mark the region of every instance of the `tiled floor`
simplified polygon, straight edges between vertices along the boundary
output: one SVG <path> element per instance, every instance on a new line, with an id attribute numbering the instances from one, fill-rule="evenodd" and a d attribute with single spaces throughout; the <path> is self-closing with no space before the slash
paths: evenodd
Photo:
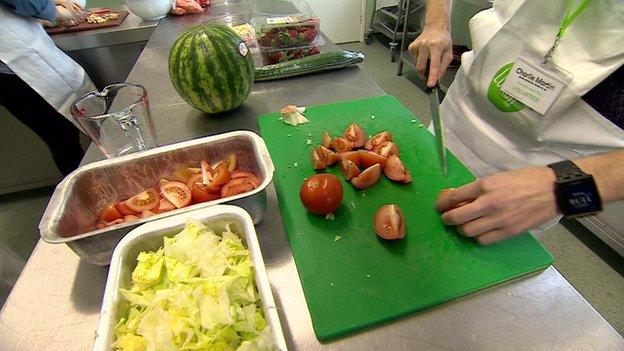
<path id="1" fill-rule="evenodd" d="M 539 240 L 556 256 L 555 266 L 614 328 L 624 334 L 624 259 L 575 222 L 567 222 L 546 232 Z M 12 248 L 20 256 L 27 260 L 39 237 L 37 226 L 52 191 L 51 187 L 0 196 L 0 242 Z M 366 52 L 366 61 L 360 66 L 389 94 L 394 95 L 425 123 L 430 120 L 429 111 L 421 106 L 428 106 L 427 96 L 410 81 L 418 82 L 416 75 L 407 68 L 403 77 L 396 76 L 396 64 L 390 63 L 388 49 L 377 41 L 369 46 L 361 43 L 345 44 L 340 47 Z"/>

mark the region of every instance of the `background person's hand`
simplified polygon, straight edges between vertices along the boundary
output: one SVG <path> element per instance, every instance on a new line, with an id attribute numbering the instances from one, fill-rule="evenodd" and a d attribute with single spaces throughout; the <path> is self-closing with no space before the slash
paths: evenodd
<path id="1" fill-rule="evenodd" d="M 56 18 L 58 22 L 69 25 L 73 25 L 84 22 L 86 18 L 86 14 L 83 8 L 79 5 L 70 0 L 55 0 L 56 10 L 57 14 Z"/>
<path id="2" fill-rule="evenodd" d="M 554 191 L 556 178 L 554 173 L 549 167 L 531 167 L 499 173 L 478 179 L 461 187 L 442 193 L 436 203 L 436 209 L 441 212 L 444 223 L 448 225 L 456 225 L 460 234 L 469 237 L 474 237 L 480 244 L 490 244 L 521 233 L 527 230 L 536 228 L 557 216 L 558 212 Z"/>
<path id="3" fill-rule="evenodd" d="M 416 65 L 416 69 L 420 77 L 427 80 L 427 87 L 434 87 L 444 75 L 448 66 L 451 62 L 453 58 L 452 47 L 452 42 L 450 34 L 448 30 L 426 27 L 422 33 L 409 45 L 408 49 L 413 58 Z M 425 77 L 428 62 L 430 62 L 429 73 L 428 77 Z"/>

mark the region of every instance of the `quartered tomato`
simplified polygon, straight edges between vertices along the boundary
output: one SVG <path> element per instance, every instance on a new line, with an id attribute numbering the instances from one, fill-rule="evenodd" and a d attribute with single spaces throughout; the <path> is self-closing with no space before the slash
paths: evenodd
<path id="1" fill-rule="evenodd" d="M 129 222 L 134 221 L 139 219 L 141 217 L 134 215 L 128 215 L 124 216 L 124 222 Z"/>
<path id="2" fill-rule="evenodd" d="M 364 146 L 366 142 L 366 136 L 364 131 L 362 127 L 355 123 L 351 123 L 347 128 L 344 133 L 344 137 L 352 143 L 354 148 L 358 148 Z"/>
<path id="3" fill-rule="evenodd" d="M 226 183 L 230 180 L 230 172 L 228 169 L 228 165 L 225 163 L 220 163 L 213 169 L 212 174 L 211 184 L 215 186 L 220 186 Z"/>
<path id="4" fill-rule="evenodd" d="M 320 215 L 326 215 L 334 212 L 341 204 L 343 196 L 343 188 L 338 178 L 331 174 L 316 174 L 306 179 L 302 185 L 300 191 L 300 198 L 306 209 L 312 213 Z"/>
<path id="5" fill-rule="evenodd" d="M 111 222 L 118 219 L 123 219 L 124 215 L 119 212 L 115 205 L 116 204 L 110 204 L 103 212 L 101 216 L 101 220 L 105 222 Z"/>
<path id="6" fill-rule="evenodd" d="M 261 183 L 259 178 L 252 172 L 243 170 L 237 170 L 230 174 L 232 179 L 241 178 L 247 178 L 247 179 L 254 187 L 255 188 L 259 187 Z"/>
<path id="7" fill-rule="evenodd" d="M 358 168 L 356 164 L 349 159 L 345 157 L 340 162 L 340 168 L 343 175 L 346 181 L 347 180 L 348 181 L 357 176 L 361 173 L 360 169 Z"/>
<path id="8" fill-rule="evenodd" d="M 325 164 L 315 148 L 310 150 L 310 156 L 311 164 L 314 170 L 320 170 L 326 168 Z"/>
<path id="9" fill-rule="evenodd" d="M 210 185 L 205 185 L 203 182 L 202 175 L 198 174 L 191 178 L 187 184 L 188 187 L 190 188 L 193 201 L 197 203 L 209 201 L 217 199 L 221 197 L 220 187 Z"/>
<path id="10" fill-rule="evenodd" d="M 378 209 L 374 217 L 374 226 L 376 234 L 380 237 L 387 240 L 395 240 L 405 238 L 406 226 L 403 213 L 399 206 L 394 204 L 390 204 L 382 206 Z"/>
<path id="11" fill-rule="evenodd" d="M 183 167 L 176 169 L 174 172 L 175 179 L 186 183 L 193 175 L 198 174 L 202 171 L 198 168 Z"/>
<path id="12" fill-rule="evenodd" d="M 251 191 L 256 188 L 249 177 L 242 177 L 240 178 L 236 178 L 232 179 L 222 187 L 221 192 L 221 197 L 223 198 L 231 196 L 237 195 Z"/>
<path id="13" fill-rule="evenodd" d="M 322 145 L 327 148 L 333 147 L 332 146 L 332 141 L 330 136 L 326 131 L 323 133 L 322 140 Z"/>
<path id="14" fill-rule="evenodd" d="M 235 154 L 231 154 L 229 155 L 228 155 L 225 161 L 226 164 L 229 172 L 233 172 L 237 167 L 237 159 Z"/>
<path id="15" fill-rule="evenodd" d="M 369 150 L 373 150 L 384 141 L 392 141 L 393 139 L 392 135 L 389 131 L 385 131 L 375 135 L 365 142 L 365 149 Z"/>
<path id="16" fill-rule="evenodd" d="M 361 166 L 366 168 L 370 167 L 375 164 L 379 164 L 383 167 L 386 163 L 388 159 L 384 157 L 371 151 L 359 150 L 360 162 Z"/>
<path id="17" fill-rule="evenodd" d="M 157 191 L 153 188 L 145 191 L 128 199 L 123 203 L 134 213 L 141 213 L 145 211 L 151 210 L 157 207 L 159 203 L 159 196 Z"/>
<path id="18" fill-rule="evenodd" d="M 125 202 L 120 202 L 115 204 L 116 209 L 123 215 L 125 216 L 130 215 L 135 215 L 138 213 L 131 210 Z"/>
<path id="19" fill-rule="evenodd" d="M 164 198 L 161 198 L 159 202 L 159 206 L 155 209 L 154 208 L 154 212 L 159 213 L 167 212 L 173 210 L 177 209 L 176 208 L 171 202 Z"/>
<path id="20" fill-rule="evenodd" d="M 381 173 L 381 164 L 374 164 L 360 173 L 359 175 L 351 179 L 351 183 L 358 189 L 364 189 L 368 188 L 377 183 L 380 177 Z"/>
<path id="21" fill-rule="evenodd" d="M 212 179 L 212 168 L 208 162 L 204 160 L 200 161 L 201 170 L 202 180 L 205 185 L 209 184 Z"/>
<path id="22" fill-rule="evenodd" d="M 157 214 L 153 212 L 148 210 L 149 211 L 145 211 L 141 213 L 140 217 L 142 218 L 146 218 L 151 216 L 155 216 L 153 215 Z"/>
<path id="23" fill-rule="evenodd" d="M 173 204 L 176 208 L 180 208 L 188 205 L 191 203 L 192 197 L 191 192 L 188 186 L 183 183 L 175 181 L 171 181 L 161 187 L 161 193 L 163 197 Z"/>
<path id="24" fill-rule="evenodd" d="M 405 168 L 401 160 L 395 154 L 389 157 L 387 162 L 383 170 L 385 175 L 390 179 L 397 182 L 408 183 L 412 181 L 411 175 L 409 171 Z"/>
<path id="25" fill-rule="evenodd" d="M 360 158 L 360 153 L 357 151 L 350 151 L 346 152 L 338 154 L 340 158 L 341 159 L 345 158 L 349 160 L 355 164 L 355 165 L 360 166 L 361 161 Z"/>
<path id="26" fill-rule="evenodd" d="M 399 151 L 398 146 L 394 143 L 390 141 L 385 141 L 380 144 L 374 149 L 374 152 L 384 157 L 388 157 L 392 155 L 399 155 Z"/>
<path id="27" fill-rule="evenodd" d="M 341 137 L 337 137 L 332 140 L 331 145 L 335 151 L 340 153 L 349 151 L 353 149 L 353 143 L 345 138 Z"/>
<path id="28" fill-rule="evenodd" d="M 339 158 L 338 154 L 321 145 L 318 145 L 315 150 L 320 159 L 323 163 L 326 166 L 330 166 L 337 162 Z"/>

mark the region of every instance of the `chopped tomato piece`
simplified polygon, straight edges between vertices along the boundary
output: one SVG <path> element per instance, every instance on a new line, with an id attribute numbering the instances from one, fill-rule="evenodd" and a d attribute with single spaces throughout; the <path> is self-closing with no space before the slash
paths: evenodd
<path id="1" fill-rule="evenodd" d="M 360 173 L 359 175 L 351 179 L 351 183 L 358 189 L 364 189 L 368 188 L 377 183 L 380 177 L 381 173 L 381 164 L 374 164 Z"/>
<path id="2" fill-rule="evenodd" d="M 361 162 L 361 166 L 366 168 L 370 167 L 375 164 L 379 164 L 383 167 L 386 163 L 388 159 L 384 157 L 371 151 L 359 150 L 359 154 Z"/>
<path id="3" fill-rule="evenodd" d="M 231 174 L 231 178 L 233 179 L 238 178 L 247 178 L 251 182 L 254 187 L 259 187 L 261 183 L 259 179 L 253 172 L 241 170 L 237 170 Z"/>
<path id="4" fill-rule="evenodd" d="M 393 141 L 393 138 L 391 133 L 387 131 L 386 131 L 379 133 L 370 138 L 365 144 L 365 149 L 369 150 L 373 150 L 380 144 L 385 141 Z"/>
<path id="5" fill-rule="evenodd" d="M 412 181 L 411 175 L 405 167 L 399 157 L 395 155 L 391 155 L 388 159 L 383 171 L 386 176 L 390 179 L 397 182 L 408 183 Z"/>
<path id="6" fill-rule="evenodd" d="M 356 164 L 349 159 L 347 158 L 342 158 L 341 162 L 340 163 L 340 168 L 343 175 L 346 181 L 347 180 L 348 181 L 357 176 L 361 173 L 360 169 L 358 168 Z"/>
<path id="7" fill-rule="evenodd" d="M 121 219 L 117 219 L 110 222 L 106 222 L 103 227 L 108 227 L 122 223 L 126 222 L 125 221 L 124 218 L 119 218 Z"/>
<path id="8" fill-rule="evenodd" d="M 212 179 L 212 169 L 210 165 L 207 161 L 203 160 L 200 161 L 201 168 L 202 180 L 205 185 L 209 184 Z"/>
<path id="9" fill-rule="evenodd" d="M 153 188 L 145 191 L 128 199 L 124 203 L 132 212 L 136 213 L 140 213 L 144 211 L 151 210 L 157 207 L 159 203 L 159 196 L 157 191 Z"/>
<path id="10" fill-rule="evenodd" d="M 191 190 L 192 199 L 196 203 L 204 202 L 213 200 L 217 199 L 221 197 L 220 193 L 221 187 L 219 186 L 207 185 L 203 184 L 202 178 L 201 174 L 192 178 L 187 185 Z"/>
<path id="11" fill-rule="evenodd" d="M 330 136 L 326 131 L 323 133 L 322 140 L 322 145 L 327 148 L 331 148 L 332 146 L 332 141 Z"/>
<path id="12" fill-rule="evenodd" d="M 192 176 L 201 172 L 202 171 L 198 168 L 181 167 L 177 169 L 173 172 L 174 178 L 178 180 L 186 183 Z"/>
<path id="13" fill-rule="evenodd" d="M 115 204 L 116 209 L 123 215 L 125 216 L 128 215 L 133 215 L 137 214 L 137 213 L 130 209 L 125 203 L 126 202 L 120 202 Z"/>
<path id="14" fill-rule="evenodd" d="M 189 205 L 191 202 L 191 192 L 188 186 L 187 187 L 184 183 L 173 181 L 164 185 L 161 189 L 161 193 L 163 197 L 173 204 L 176 208 L 180 208 Z"/>
<path id="15" fill-rule="evenodd" d="M 355 123 L 351 123 L 347 128 L 344 133 L 344 137 L 352 143 L 354 148 L 358 148 L 364 146 L 366 142 L 366 136 L 364 131 L 362 127 Z"/>
<path id="16" fill-rule="evenodd" d="M 340 153 L 339 155 L 340 159 L 346 158 L 358 166 L 360 166 L 361 161 L 360 159 L 360 155 L 358 151 L 347 151 L 349 152 Z"/>
<path id="17" fill-rule="evenodd" d="M 378 209 L 374 217 L 374 226 L 376 234 L 380 237 L 387 240 L 391 240 L 404 239 L 406 231 L 406 226 L 403 213 L 398 205 L 391 204 L 389 205 L 384 205 Z"/>
<path id="18" fill-rule="evenodd" d="M 103 212 L 101 216 L 101 220 L 105 222 L 110 222 L 119 219 L 123 219 L 124 217 L 117 209 L 115 205 L 116 204 L 110 204 Z"/>
<path id="19" fill-rule="evenodd" d="M 350 141 L 342 137 L 337 137 L 333 139 L 332 143 L 332 147 L 333 147 L 335 151 L 340 153 L 349 151 L 353 149 L 353 143 Z"/>
<path id="20" fill-rule="evenodd" d="M 248 192 L 253 190 L 256 188 L 251 182 L 248 178 L 236 178 L 231 180 L 225 184 L 221 190 L 221 197 L 223 198 L 240 194 Z"/>
<path id="21" fill-rule="evenodd" d="M 164 198 L 161 198 L 159 204 L 159 205 L 155 210 L 154 208 L 154 212 L 159 213 L 167 212 L 173 210 L 177 209 L 176 208 L 171 202 Z"/>
<path id="22" fill-rule="evenodd" d="M 199 174 L 192 177 L 191 178 L 187 184 L 187 186 L 191 189 L 195 189 L 203 191 L 209 193 L 216 193 L 220 192 L 221 188 L 221 186 L 217 186 L 210 183 L 207 185 L 203 183 L 203 178 L 201 174 Z"/>
<path id="23" fill-rule="evenodd" d="M 141 217 L 139 217 L 135 215 L 128 215 L 124 216 L 124 222 L 129 222 L 134 221 L 139 219 Z"/>
<path id="24" fill-rule="evenodd" d="M 316 149 L 312 149 L 311 152 L 310 157 L 312 166 L 314 170 L 320 170 L 325 168 L 326 166 L 321 157 L 318 153 Z"/>
<path id="25" fill-rule="evenodd" d="M 149 217 L 154 215 L 157 214 L 153 212 L 148 210 L 149 211 L 146 211 L 142 212 L 140 217 L 143 218 Z"/>
<path id="26" fill-rule="evenodd" d="M 233 172 L 237 167 L 237 159 L 235 154 L 232 154 L 228 155 L 225 161 L 228 167 L 227 167 L 229 172 Z"/>
<path id="27" fill-rule="evenodd" d="M 380 144 L 374 149 L 374 152 L 384 157 L 388 157 L 392 155 L 399 155 L 399 151 L 398 146 L 394 143 L 390 141 L 385 141 Z"/>
<path id="28" fill-rule="evenodd" d="M 320 145 L 315 148 L 316 152 L 320 158 L 320 159 L 325 166 L 330 166 L 337 162 L 339 158 L 338 154 L 321 145 Z"/>
<path id="29" fill-rule="evenodd" d="M 230 173 L 228 169 L 228 165 L 225 163 L 221 163 L 216 166 L 212 172 L 212 177 L 210 183 L 215 186 L 219 186 L 224 184 L 228 182 L 230 179 Z"/>

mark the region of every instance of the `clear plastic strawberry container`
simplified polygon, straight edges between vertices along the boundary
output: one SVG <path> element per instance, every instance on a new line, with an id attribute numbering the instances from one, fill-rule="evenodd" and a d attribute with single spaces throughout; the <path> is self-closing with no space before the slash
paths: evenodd
<path id="1" fill-rule="evenodd" d="M 252 24 L 256 30 L 257 34 L 257 38 L 260 45 L 267 48 L 284 48 L 297 47 L 312 44 L 319 36 L 319 30 L 320 22 L 318 18 L 314 16 L 308 4 L 303 1 L 265 1 L 257 0 L 253 7 L 253 15 Z"/>
<path id="2" fill-rule="evenodd" d="M 314 55 L 321 53 L 321 48 L 325 43 L 324 39 L 320 36 L 319 36 L 311 43 L 294 47 L 282 48 L 266 47 L 260 46 L 260 52 L 264 66 L 292 60 Z"/>

